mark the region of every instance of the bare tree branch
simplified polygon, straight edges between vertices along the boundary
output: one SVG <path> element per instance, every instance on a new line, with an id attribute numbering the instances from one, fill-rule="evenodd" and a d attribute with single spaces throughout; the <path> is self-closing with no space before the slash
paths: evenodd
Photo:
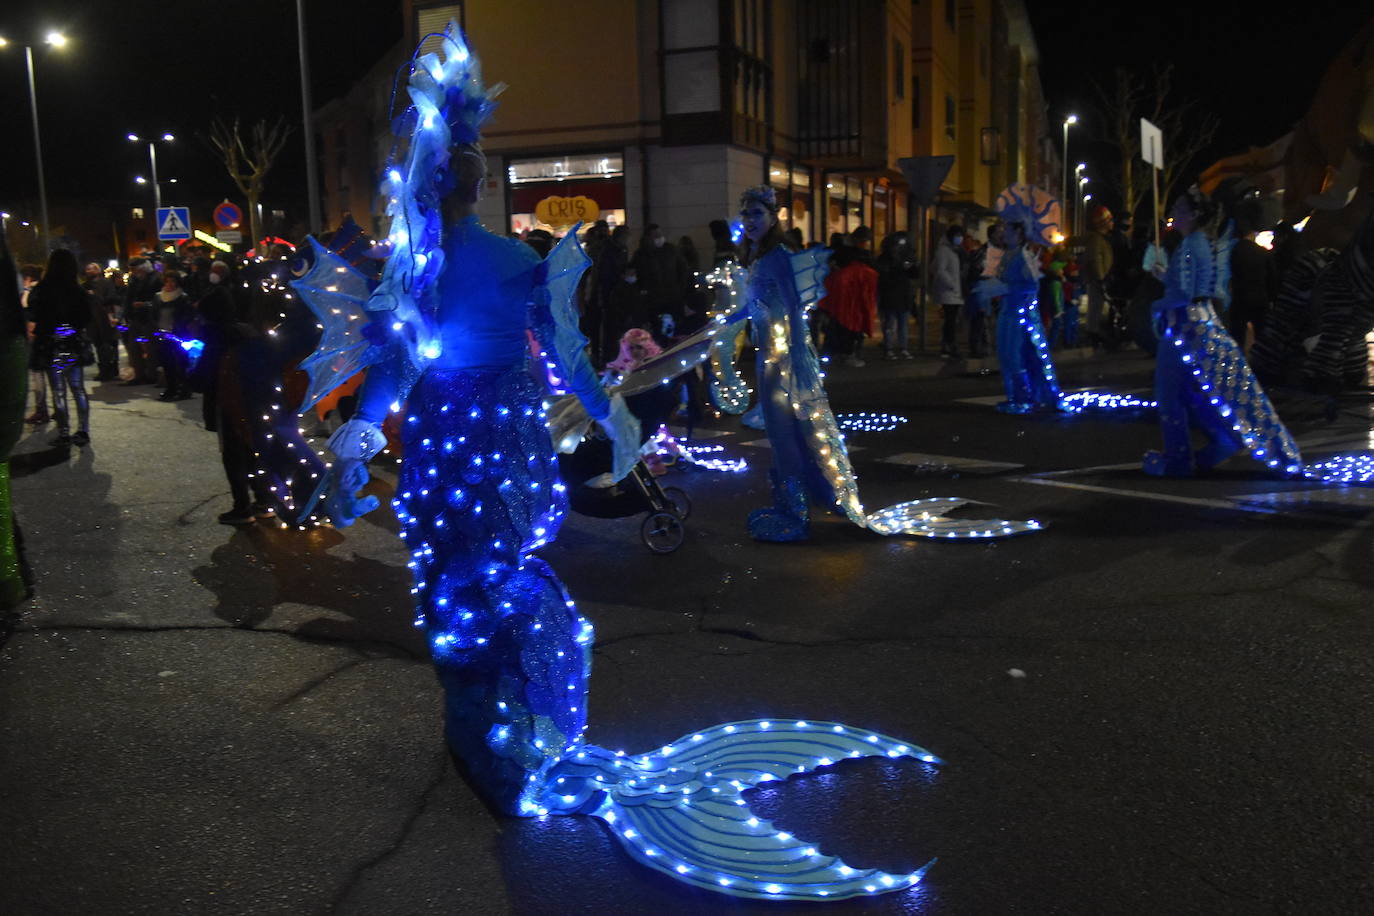
<path id="1" fill-rule="evenodd" d="M 1159 175 L 1161 204 L 1165 204 L 1194 158 L 1212 143 L 1221 124 L 1215 112 L 1205 111 L 1195 102 L 1178 103 L 1173 97 L 1173 64 L 1156 65 L 1148 80 L 1122 68 L 1116 69 L 1111 90 L 1098 83 L 1093 84 L 1101 123 L 1108 125 L 1105 140 L 1117 148 L 1119 156 L 1118 172 L 1112 183 L 1128 213 L 1137 214 L 1151 190 L 1150 166 L 1142 161 L 1140 146 L 1139 118 L 1143 116 L 1161 129 L 1166 155 L 1165 164 Z"/>
<path id="2" fill-rule="evenodd" d="M 261 238 L 258 212 L 265 178 L 293 130 L 280 115 L 274 122 L 258 121 L 251 126 L 246 137 L 237 115 L 230 124 L 217 115 L 211 121 L 208 141 L 218 151 L 229 175 L 247 199 L 252 238 L 254 245 Z"/>

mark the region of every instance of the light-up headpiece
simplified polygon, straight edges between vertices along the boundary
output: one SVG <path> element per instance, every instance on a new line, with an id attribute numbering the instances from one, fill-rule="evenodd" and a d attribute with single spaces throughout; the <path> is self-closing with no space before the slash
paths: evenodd
<path id="1" fill-rule="evenodd" d="M 996 205 L 999 217 L 1005 223 L 1014 223 L 1023 227 L 1027 242 L 1045 245 L 1054 245 L 1053 236 L 1059 232 L 1062 218 L 1060 201 L 1039 187 L 1022 183 L 1009 185 L 999 196 Z"/>
<path id="2" fill-rule="evenodd" d="M 740 196 L 739 205 L 740 210 L 744 209 L 751 203 L 758 203 L 770 211 L 773 215 L 777 215 L 779 208 L 774 189 L 770 186 L 762 185 L 746 189 Z"/>

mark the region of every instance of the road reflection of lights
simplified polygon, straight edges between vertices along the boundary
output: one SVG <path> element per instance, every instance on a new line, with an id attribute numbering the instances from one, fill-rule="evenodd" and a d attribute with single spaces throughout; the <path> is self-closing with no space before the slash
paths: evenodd
<path id="1" fill-rule="evenodd" d="M 903 416 L 877 412 L 859 412 L 857 413 L 840 413 L 835 415 L 836 422 L 841 430 L 847 432 L 890 432 L 908 422 L 908 418 Z"/>

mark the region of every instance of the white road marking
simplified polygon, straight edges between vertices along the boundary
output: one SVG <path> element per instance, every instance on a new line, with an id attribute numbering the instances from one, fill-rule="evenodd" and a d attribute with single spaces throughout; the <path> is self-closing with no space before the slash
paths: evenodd
<path id="1" fill-rule="evenodd" d="M 1246 511 L 1267 514 L 1275 514 L 1278 510 L 1273 508 L 1247 505 L 1226 499 L 1193 497 L 1079 483 L 1057 479 L 1029 477 L 1007 478 L 1014 482 L 1056 487 L 1123 497 L 1220 509 Z"/>
<path id="2" fill-rule="evenodd" d="M 910 452 L 896 454 L 875 460 L 881 462 L 904 466 L 925 466 L 946 467 L 962 471 L 993 473 L 1021 468 L 1024 464 L 992 461 L 954 456 Z"/>

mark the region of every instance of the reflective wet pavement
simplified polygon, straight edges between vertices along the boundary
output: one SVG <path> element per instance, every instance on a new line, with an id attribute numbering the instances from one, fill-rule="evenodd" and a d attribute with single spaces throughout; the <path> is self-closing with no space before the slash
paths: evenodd
<path id="1" fill-rule="evenodd" d="M 911 420 L 892 432 L 852 434 L 862 496 L 870 508 L 922 496 L 958 495 L 988 503 L 965 512 L 1045 521 L 1045 533 L 978 545 L 877 538 L 835 519 L 820 520 L 806 545 L 756 545 L 744 535 L 743 515 L 765 499 L 767 452 L 731 420 L 709 441 L 753 464 L 746 474 L 670 471 L 695 502 L 685 546 L 670 556 L 652 556 L 638 541 L 638 521 L 573 518 L 545 554 L 597 628 L 589 741 L 617 748 L 648 749 L 715 722 L 759 716 L 804 716 L 868 726 L 928 746 L 949 764 L 852 763 L 755 794 L 756 810 L 845 859 L 898 872 L 940 858 L 917 890 L 825 907 L 830 912 L 1362 912 L 1374 908 L 1374 743 L 1363 724 L 1374 699 L 1370 490 L 1257 480 L 1236 467 L 1200 480 L 1144 478 L 1135 462 L 1158 438 L 1150 416 L 1004 417 L 989 408 L 998 380 L 927 362 L 835 369 L 830 384 L 836 410 L 900 412 Z M 64 459 L 30 436 L 15 467 L 15 495 L 41 592 L 0 654 L 1 910 L 7 913 L 701 913 L 794 910 L 691 891 L 637 867 L 594 820 L 513 821 L 491 816 L 461 783 L 441 744 L 438 691 L 407 608 L 408 579 L 394 521 L 380 513 L 345 531 L 229 530 L 213 520 L 229 504 L 211 435 L 198 427 L 199 403 L 160 404 L 147 389 L 97 388 L 93 448 Z M 1370 445 L 1368 399 L 1327 403 L 1282 393 L 1276 400 L 1308 454 Z M 1148 391 L 1150 363 L 1127 354 L 1064 364 L 1066 386 Z"/>

